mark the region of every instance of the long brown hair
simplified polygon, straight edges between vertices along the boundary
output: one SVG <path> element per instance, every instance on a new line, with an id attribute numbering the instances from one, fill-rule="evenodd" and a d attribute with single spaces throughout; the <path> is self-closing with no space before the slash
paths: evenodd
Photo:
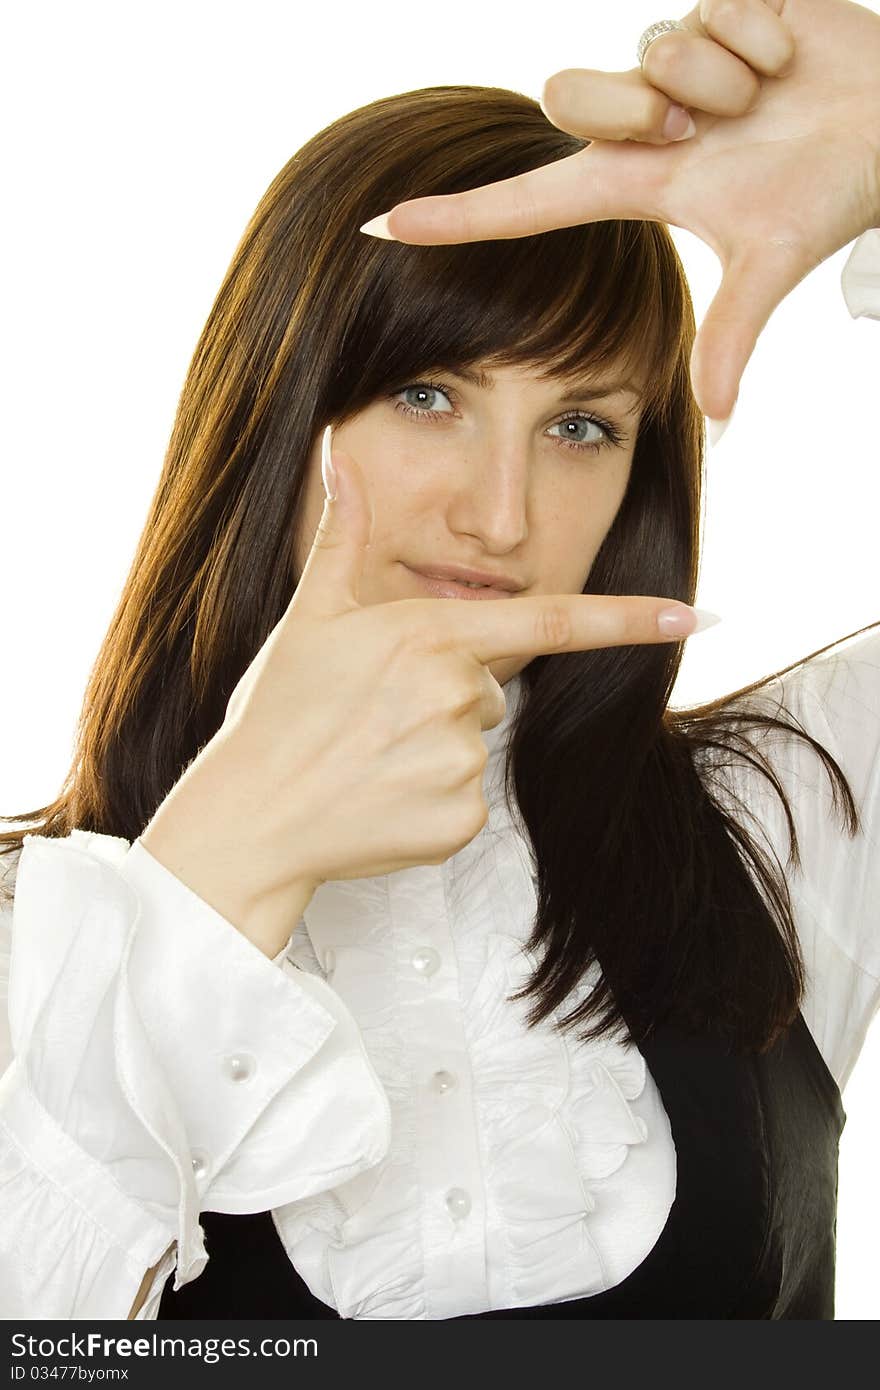
<path id="1" fill-rule="evenodd" d="M 703 424 L 689 385 L 688 362 L 696 324 L 683 270 L 666 226 L 649 221 L 604 221 L 522 238 L 432 248 L 381 242 L 359 233 L 359 224 L 407 198 L 480 186 L 570 155 L 585 144 L 553 127 L 530 97 L 499 88 L 443 86 L 396 95 L 354 110 L 309 139 L 276 176 L 247 225 L 195 350 L 182 391 L 164 465 L 121 597 L 90 674 L 64 789 L 50 805 L 5 820 L 32 824 L 0 835 L 5 854 L 21 848 L 25 833 L 63 838 L 76 828 L 135 840 L 195 755 L 220 727 L 234 686 L 288 606 L 295 587 L 292 548 L 312 446 L 328 420 L 340 424 L 382 395 L 412 382 L 427 365 L 523 364 L 561 375 L 622 364 L 647 377 L 647 392 L 626 494 L 583 592 L 666 595 L 693 602 L 698 574 Z M 784 801 L 797 864 L 796 828 L 783 789 L 747 732 L 776 727 L 808 740 L 840 789 L 849 834 L 859 829 L 858 812 L 841 768 L 808 733 L 772 714 L 750 715 L 731 695 L 687 712 L 667 708 L 683 645 L 657 644 L 539 657 L 523 669 L 525 697 L 512 732 L 506 778 L 535 847 L 539 906 L 529 946 L 544 954 L 523 995 L 533 998 L 530 1025 L 557 1009 L 595 961 L 603 975 L 584 1000 L 559 1022 L 593 1038 L 626 1023 L 637 1042 L 664 1018 L 721 1031 L 736 1047 L 763 1047 L 796 1015 L 805 982 L 785 877 L 696 773 L 708 753 L 752 759 Z"/>

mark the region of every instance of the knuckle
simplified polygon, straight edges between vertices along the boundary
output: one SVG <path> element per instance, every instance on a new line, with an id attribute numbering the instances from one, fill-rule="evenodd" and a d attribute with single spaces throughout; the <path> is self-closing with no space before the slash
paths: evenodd
<path id="1" fill-rule="evenodd" d="M 481 689 L 479 683 L 465 679 L 459 679 L 452 682 L 447 688 L 444 698 L 444 705 L 447 712 L 455 715 L 466 712 L 481 700 Z"/>
<path id="2" fill-rule="evenodd" d="M 464 837 L 461 847 L 470 842 L 484 827 L 488 821 L 488 808 L 485 800 L 481 793 L 476 804 L 470 808 L 463 827 Z"/>
<path id="3" fill-rule="evenodd" d="M 472 747 L 468 749 L 467 755 L 463 762 L 465 769 L 464 782 L 481 781 L 488 757 L 488 751 L 480 738 L 477 748 Z"/>
<path id="4" fill-rule="evenodd" d="M 470 189 L 451 196 L 455 199 L 453 206 L 459 221 L 460 233 L 466 242 L 477 239 L 478 234 L 475 227 L 475 210 L 474 201 L 470 194 Z"/>
<path id="5" fill-rule="evenodd" d="M 742 26 L 742 11 L 741 0 L 701 0 L 700 9 L 700 20 L 709 33 L 713 35 L 731 32 Z"/>
<path id="6" fill-rule="evenodd" d="M 787 33 L 780 40 L 772 56 L 765 61 L 762 71 L 768 75 L 782 75 L 792 62 L 795 55 L 795 45 L 792 36 Z"/>
<path id="7" fill-rule="evenodd" d="M 435 841 L 435 856 L 432 862 L 440 864 L 466 846 L 479 832 L 488 821 L 488 811 L 482 796 L 478 805 L 458 797 L 449 807 L 438 829 L 439 846 Z"/>
<path id="8" fill-rule="evenodd" d="M 541 233 L 545 228 L 543 219 L 545 215 L 536 203 L 534 189 L 531 181 L 527 175 L 520 175 L 517 181 L 517 195 L 520 212 L 520 225 L 525 235 L 533 235 Z"/>
<path id="9" fill-rule="evenodd" d="M 680 32 L 671 31 L 662 35 L 650 44 L 644 58 L 643 69 L 649 80 L 661 88 L 668 82 L 676 83 L 682 75 L 687 55 L 685 44 L 681 40 Z"/>
<path id="10" fill-rule="evenodd" d="M 444 775 L 451 786 L 458 787 L 469 783 L 483 768 L 475 766 L 475 760 L 473 751 L 471 747 L 462 748 L 457 746 L 454 754 L 444 758 L 443 769 Z"/>
<path id="11" fill-rule="evenodd" d="M 540 642 L 555 647 L 562 647 L 570 641 L 572 629 L 570 615 L 566 608 L 558 604 L 553 604 L 540 608 L 536 618 L 537 637 Z"/>

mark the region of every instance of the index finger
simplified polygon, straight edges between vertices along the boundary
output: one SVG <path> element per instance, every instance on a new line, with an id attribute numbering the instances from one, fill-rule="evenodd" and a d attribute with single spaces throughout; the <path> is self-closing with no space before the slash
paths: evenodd
<path id="1" fill-rule="evenodd" d="M 615 164 L 614 176 L 598 162 L 599 148 L 593 143 L 590 147 L 533 170 L 469 190 L 445 195 L 432 195 L 399 203 L 384 216 L 385 226 L 392 239 L 418 245 L 467 243 L 487 239 L 511 239 L 599 220 L 653 218 L 659 214 L 647 201 L 646 167 L 641 163 L 637 178 L 628 179 L 626 164 Z M 619 160 L 621 148 L 615 147 Z"/>
<path id="2" fill-rule="evenodd" d="M 466 603 L 456 599 L 435 599 L 430 601 L 432 644 L 446 645 L 468 649 L 482 665 L 505 658 L 542 655 L 635 644 L 647 644 L 679 640 L 720 621 L 719 616 L 666 597 L 565 594 Z M 424 600 L 404 600 L 410 603 Z"/>

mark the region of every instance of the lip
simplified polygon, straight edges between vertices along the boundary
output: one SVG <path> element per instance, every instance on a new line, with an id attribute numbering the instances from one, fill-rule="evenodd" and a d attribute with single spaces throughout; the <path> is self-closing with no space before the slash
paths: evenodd
<path id="1" fill-rule="evenodd" d="M 488 586 L 476 589 L 471 588 L 452 579 L 432 577 L 409 566 L 405 566 L 430 594 L 436 597 L 442 598 L 463 599 L 467 601 L 481 601 L 497 599 L 508 599 L 513 595 L 510 589 Z"/>
<path id="2" fill-rule="evenodd" d="M 462 566 L 435 565 L 430 571 L 420 570 L 410 567 L 413 571 L 425 577 L 454 582 L 469 581 L 509 593 L 517 591 L 523 587 L 517 580 L 505 575 L 488 573 Z"/>

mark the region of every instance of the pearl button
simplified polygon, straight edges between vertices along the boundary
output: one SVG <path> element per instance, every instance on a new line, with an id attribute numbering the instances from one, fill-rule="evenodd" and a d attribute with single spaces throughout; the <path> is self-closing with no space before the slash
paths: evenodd
<path id="1" fill-rule="evenodd" d="M 196 1179 L 201 1179 L 206 1175 L 208 1167 L 208 1158 L 205 1152 L 200 1149 L 196 1149 L 191 1152 L 191 1160 L 193 1172 Z"/>
<path id="2" fill-rule="evenodd" d="M 235 1081 L 245 1081 L 251 1078 L 256 1068 L 256 1061 L 250 1053 L 241 1052 L 224 1058 L 224 1069 L 228 1078 Z"/>
<path id="3" fill-rule="evenodd" d="M 334 948 L 328 948 L 324 953 L 324 969 L 325 973 L 328 977 L 332 975 L 335 969 L 336 963 L 336 958 Z"/>
<path id="4" fill-rule="evenodd" d="M 451 1188 L 446 1195 L 446 1205 L 454 1219 L 460 1219 L 467 1216 L 471 1208 L 471 1200 L 467 1191 L 461 1188 Z"/>
<path id="5" fill-rule="evenodd" d="M 411 958 L 411 964 L 416 971 L 425 976 L 430 976 L 440 967 L 441 960 L 437 951 L 430 947 L 421 947 L 414 952 Z"/>
<path id="6" fill-rule="evenodd" d="M 454 1073 L 447 1070 L 437 1070 L 431 1078 L 431 1085 L 433 1089 L 442 1094 L 453 1088 L 457 1083 L 457 1079 Z"/>

